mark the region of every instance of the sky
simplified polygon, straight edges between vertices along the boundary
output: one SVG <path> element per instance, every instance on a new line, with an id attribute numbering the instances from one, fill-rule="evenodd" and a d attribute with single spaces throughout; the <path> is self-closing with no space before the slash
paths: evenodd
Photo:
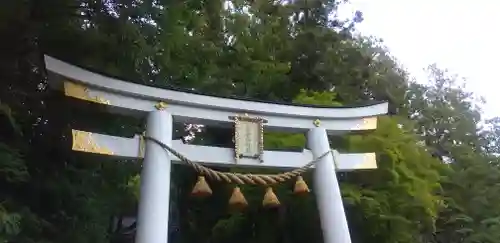
<path id="1" fill-rule="evenodd" d="M 498 81 L 500 73 L 500 14 L 497 13 L 500 6 L 500 1 L 494 0 L 381 0 L 350 0 L 351 3 L 340 8 L 340 17 L 349 17 L 357 10 L 363 12 L 364 21 L 356 27 L 363 35 L 372 35 L 383 39 L 391 54 L 396 57 L 418 82 L 427 82 L 426 75 L 423 69 L 430 64 L 436 63 L 438 67 L 448 69 L 450 72 L 466 79 L 466 89 L 484 97 L 488 103 L 483 108 L 485 117 L 500 116 L 500 108 L 495 108 L 495 104 L 500 104 L 500 85 Z"/>

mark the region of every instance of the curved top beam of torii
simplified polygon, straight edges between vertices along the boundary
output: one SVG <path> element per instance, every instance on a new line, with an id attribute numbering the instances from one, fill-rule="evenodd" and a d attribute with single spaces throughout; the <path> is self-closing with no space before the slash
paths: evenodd
<path id="1" fill-rule="evenodd" d="M 51 85 L 55 87 L 63 87 L 66 95 L 85 100 L 100 103 L 107 104 L 112 112 L 117 112 L 135 115 L 143 115 L 150 111 L 155 110 L 155 105 L 162 101 L 168 104 L 168 109 L 176 121 L 183 122 L 205 124 L 228 124 L 232 122 L 231 116 L 246 113 L 251 116 L 258 116 L 266 120 L 266 128 L 298 132 L 307 130 L 314 127 L 313 121 L 317 119 L 321 120 L 321 126 L 330 132 L 365 130 L 375 129 L 378 115 L 386 114 L 388 110 L 388 103 L 384 102 L 355 107 L 333 107 L 307 106 L 292 104 L 277 104 L 230 98 L 225 98 L 153 87 L 132 83 L 89 71 L 79 67 L 45 55 L 45 62 L 51 81 Z"/>

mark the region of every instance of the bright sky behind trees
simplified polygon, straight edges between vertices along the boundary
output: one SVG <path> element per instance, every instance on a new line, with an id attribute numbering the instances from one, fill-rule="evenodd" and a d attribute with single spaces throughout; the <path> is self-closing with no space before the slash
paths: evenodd
<path id="1" fill-rule="evenodd" d="M 423 69 L 434 62 L 441 68 L 445 68 L 467 80 L 467 89 L 485 97 L 487 102 L 484 111 L 486 117 L 500 116 L 500 108 L 496 108 L 500 102 L 500 84 L 499 80 L 500 58 L 500 48 L 497 43 L 500 36 L 500 17 L 497 13 L 500 2 L 492 0 L 461 1 L 445 0 L 434 1 L 428 0 L 351 0 L 350 4 L 341 8 L 341 16 L 351 16 L 354 11 L 359 10 L 363 12 L 364 20 L 357 28 L 363 35 L 372 35 L 383 39 L 385 44 L 391 52 L 419 82 L 426 82 L 426 77 Z"/>

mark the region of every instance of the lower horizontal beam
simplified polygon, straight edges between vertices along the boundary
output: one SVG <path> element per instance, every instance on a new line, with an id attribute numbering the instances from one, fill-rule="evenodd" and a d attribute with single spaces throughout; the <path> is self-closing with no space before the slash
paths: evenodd
<path id="1" fill-rule="evenodd" d="M 265 151 L 263 156 L 264 162 L 260 162 L 254 159 L 240 159 L 236 165 L 234 157 L 234 150 L 230 148 L 215 147 L 185 144 L 179 140 L 172 141 L 172 148 L 192 161 L 208 165 L 227 166 L 255 167 L 268 168 L 296 168 L 301 167 L 313 160 L 312 154 L 308 149 L 301 152 Z M 76 151 L 95 153 L 122 158 L 143 158 L 143 144 L 141 136 L 136 136 L 132 138 L 126 138 L 114 136 L 92 133 L 72 129 L 73 143 L 72 149 Z M 341 154 L 335 151 L 334 155 L 337 171 L 347 171 L 363 169 L 374 169 L 377 167 L 376 162 L 375 153 Z M 180 162 L 178 158 L 171 160 L 175 162 Z"/>

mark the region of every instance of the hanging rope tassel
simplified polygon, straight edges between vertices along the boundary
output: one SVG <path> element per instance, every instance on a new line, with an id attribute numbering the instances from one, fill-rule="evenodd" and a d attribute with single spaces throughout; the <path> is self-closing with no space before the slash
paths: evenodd
<path id="1" fill-rule="evenodd" d="M 233 190 L 232 194 L 229 200 L 229 205 L 240 209 L 244 208 L 249 205 L 248 204 L 247 201 L 241 191 L 239 187 L 236 186 Z"/>
<path id="2" fill-rule="evenodd" d="M 206 180 L 204 176 L 198 176 L 198 180 L 193 188 L 192 192 L 190 193 L 194 196 L 199 197 L 206 197 L 212 195 L 212 191 Z"/>
<path id="3" fill-rule="evenodd" d="M 302 195 L 310 192 L 310 190 L 308 187 L 307 183 L 303 180 L 302 176 L 298 176 L 294 187 L 294 194 L 298 195 Z"/>
<path id="4" fill-rule="evenodd" d="M 264 207 L 276 207 L 280 205 L 280 202 L 277 197 L 273 191 L 274 190 L 270 187 L 268 187 L 264 196 L 263 202 L 262 203 Z"/>

